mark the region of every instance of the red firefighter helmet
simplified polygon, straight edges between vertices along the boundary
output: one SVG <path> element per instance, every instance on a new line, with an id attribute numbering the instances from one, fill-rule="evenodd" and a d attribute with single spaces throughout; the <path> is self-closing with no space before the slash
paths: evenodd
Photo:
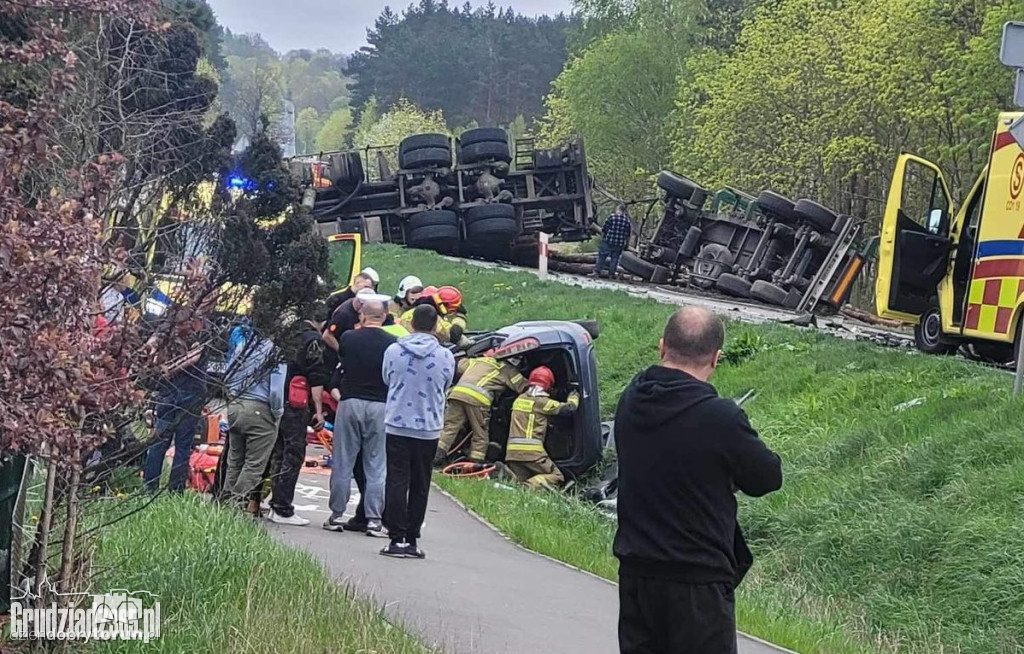
<path id="1" fill-rule="evenodd" d="M 454 312 L 461 306 L 462 300 L 462 293 L 456 287 L 450 286 L 444 286 L 437 290 L 437 304 L 443 305 L 448 313 Z"/>
<path id="2" fill-rule="evenodd" d="M 427 286 L 423 288 L 422 297 L 430 297 L 436 294 L 438 291 L 437 287 L 433 286 Z"/>
<path id="3" fill-rule="evenodd" d="M 542 387 L 545 391 L 550 390 L 555 380 L 554 375 L 550 368 L 543 366 L 539 366 L 532 370 L 528 379 L 530 385 Z"/>

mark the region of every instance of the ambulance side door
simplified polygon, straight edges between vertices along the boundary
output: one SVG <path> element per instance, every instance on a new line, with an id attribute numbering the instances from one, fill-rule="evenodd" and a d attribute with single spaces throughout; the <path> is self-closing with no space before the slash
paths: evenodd
<path id="1" fill-rule="evenodd" d="M 351 285 L 355 277 L 362 268 L 361 261 L 361 235 L 357 233 L 348 233 L 344 234 L 335 234 L 327 237 L 329 256 L 329 265 L 334 277 L 334 282 L 338 289 Z"/>
<path id="2" fill-rule="evenodd" d="M 947 275 L 951 253 L 950 222 L 953 209 L 950 193 L 941 173 L 936 165 L 917 156 L 904 154 L 897 161 L 886 204 L 879 244 L 879 265 L 876 283 L 876 312 L 882 317 L 914 322 L 936 301 L 938 283 Z"/>

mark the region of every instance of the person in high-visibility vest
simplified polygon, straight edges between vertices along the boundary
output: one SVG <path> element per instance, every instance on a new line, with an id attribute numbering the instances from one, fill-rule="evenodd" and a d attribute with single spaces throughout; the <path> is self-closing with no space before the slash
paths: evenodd
<path id="1" fill-rule="evenodd" d="M 442 344 L 452 343 L 464 349 L 472 343 L 465 335 L 467 327 L 466 311 L 462 305 L 463 297 L 461 292 L 457 288 L 449 286 L 438 288 L 428 287 L 424 289 L 421 297 L 414 303 L 414 307 L 420 304 L 431 304 L 437 311 L 440 318 L 435 329 L 435 335 Z M 410 330 L 413 310 L 410 309 L 403 314 L 398 322 Z"/>
<path id="2" fill-rule="evenodd" d="M 471 461 L 482 462 L 486 455 L 489 438 L 490 409 L 496 394 L 507 388 L 521 394 L 528 383 L 521 373 L 510 363 L 489 357 L 482 357 L 465 360 L 458 365 L 458 372 L 462 374 L 449 392 L 444 422 L 434 463 L 441 463 L 449 454 L 453 444 L 465 425 L 470 425 L 470 450 L 469 457 Z"/>
<path id="3" fill-rule="evenodd" d="M 512 410 L 509 436 L 506 447 L 505 462 L 507 468 L 521 482 L 532 488 L 554 487 L 563 483 L 564 477 L 547 453 L 544 444 L 550 416 L 563 416 L 575 413 L 579 405 L 580 395 L 573 390 L 564 403 L 551 398 L 549 392 L 554 382 L 554 375 L 550 369 L 540 365 L 530 373 L 527 389 L 515 400 Z"/>

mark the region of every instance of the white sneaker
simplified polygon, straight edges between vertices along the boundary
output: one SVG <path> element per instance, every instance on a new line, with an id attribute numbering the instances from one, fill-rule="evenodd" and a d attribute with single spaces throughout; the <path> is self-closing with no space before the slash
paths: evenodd
<path id="1" fill-rule="evenodd" d="M 367 536 L 372 537 L 384 538 L 388 537 L 388 533 L 380 521 L 376 520 L 369 521 L 365 532 Z"/>
<path id="2" fill-rule="evenodd" d="M 305 526 L 309 524 L 309 520 L 295 514 L 289 517 L 282 516 L 272 510 L 269 517 L 270 521 L 277 524 L 297 526 Z"/>

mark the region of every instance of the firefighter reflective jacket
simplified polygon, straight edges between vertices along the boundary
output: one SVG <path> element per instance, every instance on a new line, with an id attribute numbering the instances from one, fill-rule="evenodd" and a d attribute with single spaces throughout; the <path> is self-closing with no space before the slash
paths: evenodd
<path id="1" fill-rule="evenodd" d="M 458 344 L 466 338 L 463 335 L 468 326 L 467 320 L 465 314 L 460 312 L 443 315 L 440 315 L 435 328 L 434 334 L 442 344 L 451 343 Z M 410 309 L 403 313 L 398 321 L 404 328 L 410 332 L 412 331 L 412 318 L 414 309 Z"/>
<path id="2" fill-rule="evenodd" d="M 527 381 L 514 366 L 487 356 L 468 360 L 458 381 L 449 393 L 449 398 L 471 406 L 490 407 L 495 394 L 506 387 L 520 394 L 526 387 Z"/>
<path id="3" fill-rule="evenodd" d="M 579 406 L 579 394 L 573 391 L 564 403 L 553 399 L 539 387 L 534 386 L 518 397 L 513 405 L 509 436 L 506 448 L 506 461 L 535 461 L 547 455 L 544 445 L 548 424 L 548 417 L 573 414 Z"/>

